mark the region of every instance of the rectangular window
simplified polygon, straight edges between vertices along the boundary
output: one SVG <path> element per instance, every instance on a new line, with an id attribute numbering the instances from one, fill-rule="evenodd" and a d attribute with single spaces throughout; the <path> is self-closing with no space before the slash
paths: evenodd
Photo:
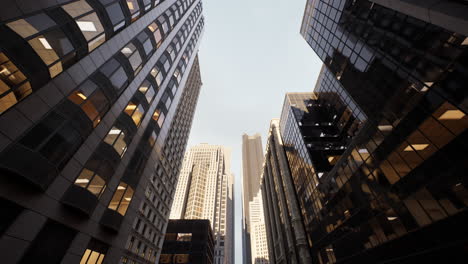
<path id="1" fill-rule="evenodd" d="M 127 148 L 127 145 L 125 141 L 125 133 L 121 130 L 118 128 L 114 126 L 109 132 L 103 141 L 110 145 L 114 147 L 114 148 L 121 157 L 123 156 Z"/>
<path id="2" fill-rule="evenodd" d="M 101 196 L 105 189 L 106 185 L 106 183 L 102 177 L 97 174 L 97 173 L 92 171 L 85 168 L 84 168 L 78 177 L 75 181 L 75 185 L 79 186 L 86 189 L 95 195 L 99 198 Z"/>
<path id="3" fill-rule="evenodd" d="M 62 8 L 71 16 L 75 19 L 78 27 L 81 31 L 88 43 L 88 50 L 89 52 L 93 50 L 99 46 L 104 43 L 105 39 L 104 29 L 98 17 L 92 8 L 85 0 L 81 0 L 63 6 Z"/>
<path id="4" fill-rule="evenodd" d="M 108 208 L 117 211 L 120 215 L 125 215 L 134 193 L 132 188 L 123 182 L 121 182 L 117 188 L 117 189 L 114 194 L 112 199 L 109 204 Z"/>
<path id="5" fill-rule="evenodd" d="M 124 112 L 131 117 L 136 126 L 138 127 L 142 119 L 145 112 L 145 111 L 141 104 L 137 106 L 137 105 L 131 102 L 130 102 L 125 109 Z"/>
<path id="6" fill-rule="evenodd" d="M 80 263 L 81 264 L 101 264 L 103 261 L 108 249 L 108 245 L 105 244 L 99 241 L 92 238 L 87 247 L 87 248 L 82 256 Z"/>

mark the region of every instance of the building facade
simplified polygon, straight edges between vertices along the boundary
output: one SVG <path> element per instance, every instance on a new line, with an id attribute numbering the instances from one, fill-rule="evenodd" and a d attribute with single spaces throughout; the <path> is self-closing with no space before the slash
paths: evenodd
<path id="1" fill-rule="evenodd" d="M 201 144 L 193 147 L 186 152 L 178 181 L 174 200 L 170 214 L 170 219 L 205 219 L 209 220 L 214 233 L 215 243 L 214 263 L 219 264 L 233 264 L 233 181 L 230 169 L 230 150 L 222 146 L 205 144 Z"/>
<path id="2" fill-rule="evenodd" d="M 264 216 L 262 194 L 260 190 L 259 190 L 253 200 L 249 204 L 250 215 L 250 219 L 249 224 L 250 224 L 251 248 L 251 263 L 256 264 L 268 264 L 268 255 L 269 255 L 266 235 L 265 222 Z"/>
<path id="3" fill-rule="evenodd" d="M 252 245 L 251 240 L 250 217 L 250 202 L 252 202 L 259 191 L 260 185 L 260 177 L 262 169 L 263 157 L 263 151 L 261 138 L 260 134 L 255 134 L 251 136 L 244 134 L 242 137 L 242 164 L 243 170 L 242 183 L 243 217 L 242 224 L 243 232 L 242 236 L 243 252 L 243 259 L 244 263 L 252 263 L 252 254 L 251 249 Z"/>
<path id="4" fill-rule="evenodd" d="M 132 1 L 120 1 L 81 0 L 77 1 L 48 2 L 26 1 L 1 10 L 0 30 L 3 36 L 0 40 L 0 138 L 0 201 L 7 217 L 2 220 L 0 231 L 0 254 L 5 263 L 153 263 L 158 262 L 178 174 L 186 144 L 201 84 L 197 53 L 204 24 L 201 1 Z"/>
<path id="5" fill-rule="evenodd" d="M 301 33 L 324 63 L 315 91 L 318 101 L 332 88 L 344 95 L 345 114 L 354 118 L 353 125 L 345 132 L 350 136 L 342 142 L 343 151 L 327 158 L 330 164 L 323 167 L 313 150 L 317 143 L 306 144 L 305 156 L 294 161 L 290 153 L 301 152 L 300 139 L 290 146 L 289 126 L 283 112 L 280 124 L 280 134 L 275 140 L 277 145 L 281 136 L 286 159 L 289 166 L 300 215 L 297 219 L 294 206 L 290 204 L 291 221 L 299 219 L 307 235 L 308 259 L 297 263 L 435 263 L 439 262 L 466 263 L 467 228 L 464 224 L 468 218 L 467 204 L 468 184 L 466 175 L 468 131 L 467 98 L 467 43 L 466 28 L 454 23 L 466 21 L 466 4 L 462 1 L 434 1 L 430 4 L 416 1 L 312 1 L 307 1 Z M 308 194 L 302 181 L 317 181 Z M 304 175 L 306 179 L 294 178 L 295 173 L 314 169 Z M 307 130 L 300 130 L 304 141 L 310 136 Z M 292 235 L 289 239 L 302 245 L 303 241 Z M 327 137 L 327 130 L 320 132 L 319 137 Z M 308 164 L 308 158 L 312 161 L 312 169 Z M 437 8 L 448 5 L 452 8 Z"/>
<path id="6" fill-rule="evenodd" d="M 214 242 L 213 233 L 211 229 L 211 225 L 209 220 L 169 220 L 162 250 L 162 254 L 159 263 L 164 264 L 176 264 L 186 263 L 209 264 L 214 264 Z"/>

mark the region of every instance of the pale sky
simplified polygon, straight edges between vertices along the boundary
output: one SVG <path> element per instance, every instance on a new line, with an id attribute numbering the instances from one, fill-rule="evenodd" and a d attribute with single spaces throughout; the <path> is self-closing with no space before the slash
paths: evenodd
<path id="1" fill-rule="evenodd" d="M 241 138 L 243 133 L 252 134 L 261 133 L 264 144 L 268 130 L 270 119 L 279 117 L 286 92 L 307 92 L 313 90 L 322 63 L 299 33 L 306 0 L 203 0 L 205 23 L 205 30 L 200 49 L 199 56 L 203 84 L 195 114 L 188 147 L 201 143 L 224 145 L 232 148 L 232 171 L 235 176 L 235 218 L 236 264 L 242 264 L 241 231 Z"/>

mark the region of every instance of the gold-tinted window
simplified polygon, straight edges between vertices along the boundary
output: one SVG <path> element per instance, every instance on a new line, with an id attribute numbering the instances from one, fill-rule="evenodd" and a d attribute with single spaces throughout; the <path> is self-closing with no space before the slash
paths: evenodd
<path id="1" fill-rule="evenodd" d="M 103 178 L 96 173 L 92 171 L 85 168 L 84 168 L 78 177 L 75 181 L 75 185 L 79 186 L 86 189 L 98 197 L 100 197 L 104 191 L 105 187 L 106 187 L 106 183 Z"/>
<path id="2" fill-rule="evenodd" d="M 145 111 L 141 104 L 139 105 L 138 106 L 131 102 L 126 106 L 124 112 L 131 117 L 136 126 L 139 126 L 145 112 Z"/>
<path id="3" fill-rule="evenodd" d="M 64 64 L 70 65 L 75 56 L 75 52 L 71 43 L 64 33 L 50 17 L 43 13 L 41 13 L 36 15 L 14 21 L 7 24 L 11 29 L 28 41 L 29 44 L 40 57 L 44 63 L 48 66 L 50 75 L 52 78 L 62 72 Z"/>
<path id="4" fill-rule="evenodd" d="M 27 80 L 25 76 L 10 60 L 3 52 L 0 52 L 0 114 L 6 110 L 31 93 L 32 91 L 30 84 Z"/>
<path id="5" fill-rule="evenodd" d="M 125 141 L 125 133 L 121 130 L 118 128 L 114 126 L 109 132 L 103 141 L 110 145 L 114 147 L 114 148 L 121 157 L 125 154 L 127 147 L 127 145 Z"/>
<path id="6" fill-rule="evenodd" d="M 108 208 L 116 211 L 122 215 L 125 215 L 134 193 L 132 188 L 123 182 L 121 182 L 117 188 L 109 204 Z"/>
<path id="7" fill-rule="evenodd" d="M 81 85 L 79 89 L 74 91 L 69 95 L 68 99 L 79 106 L 92 122 L 94 127 L 98 125 L 102 117 L 109 107 L 109 102 L 107 98 L 99 88 L 91 81 L 87 80 L 84 84 Z"/>
<path id="8" fill-rule="evenodd" d="M 105 244 L 94 239 L 91 239 L 80 261 L 80 264 L 101 264 L 103 261 L 107 252 L 108 246 Z"/>

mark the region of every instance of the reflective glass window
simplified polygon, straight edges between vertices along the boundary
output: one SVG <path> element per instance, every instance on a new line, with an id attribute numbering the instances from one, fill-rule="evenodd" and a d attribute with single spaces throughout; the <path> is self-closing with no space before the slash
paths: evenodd
<path id="1" fill-rule="evenodd" d="M 81 187 L 86 189 L 98 197 L 100 197 L 102 194 L 106 186 L 106 183 L 103 178 L 96 173 L 92 171 L 85 168 L 84 168 L 76 180 L 74 184 Z"/>
<path id="2" fill-rule="evenodd" d="M 80 0 L 63 6 L 63 8 L 68 14 L 74 18 L 78 26 L 88 43 L 88 50 L 91 51 L 97 47 L 104 43 L 105 39 L 104 29 L 97 15 L 88 3 L 84 0 Z"/>
<path id="3" fill-rule="evenodd" d="M 118 128 L 114 126 L 109 132 L 103 141 L 110 145 L 114 147 L 114 148 L 120 156 L 124 155 L 127 148 L 127 145 L 125 141 L 125 136 L 126 136 L 124 132 Z"/>
<path id="4" fill-rule="evenodd" d="M 32 92 L 31 85 L 27 80 L 25 76 L 9 59 L 3 52 L 0 52 L 0 114 L 24 98 Z"/>
<path id="5" fill-rule="evenodd" d="M 71 43 L 64 33 L 50 17 L 43 13 L 41 13 L 36 15 L 14 21 L 7 24 L 11 29 L 24 38 L 49 68 L 50 77 L 54 77 L 64 70 L 64 64 L 68 66 L 72 63 L 75 55 L 73 47 Z"/>
<path id="6" fill-rule="evenodd" d="M 116 211 L 122 215 L 126 215 L 125 214 L 132 199 L 134 193 L 132 188 L 122 181 L 117 188 L 109 204 L 108 208 Z"/>

